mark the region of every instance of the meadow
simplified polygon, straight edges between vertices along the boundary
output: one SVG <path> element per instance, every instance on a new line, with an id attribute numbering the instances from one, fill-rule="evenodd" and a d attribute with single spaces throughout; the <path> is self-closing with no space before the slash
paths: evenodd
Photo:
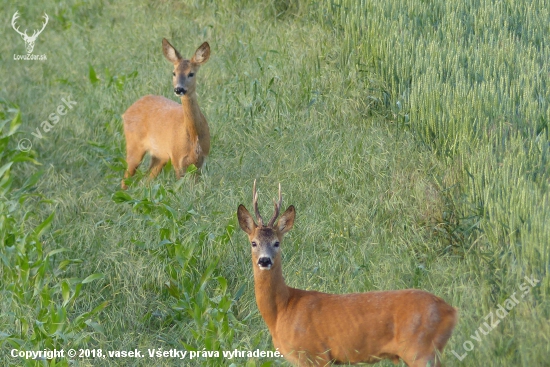
<path id="1" fill-rule="evenodd" d="M 271 337 L 256 307 L 248 240 L 237 224 L 236 211 L 239 203 L 251 208 L 253 179 L 258 179 L 260 210 L 269 218 L 279 182 L 282 187 L 284 206 L 295 205 L 298 219 L 282 244 L 284 280 L 292 287 L 336 293 L 413 288 L 429 290 L 460 310 L 460 320 L 443 354 L 444 366 L 547 366 L 550 353 L 550 225 L 549 49 L 550 3 L 546 1 L 439 0 L 382 2 L 359 0 L 182 1 L 168 0 L 132 4 L 128 1 L 2 1 L 3 40 L 0 44 L 1 77 L 0 104 L 0 364 L 7 366 L 289 366 L 282 358 L 222 358 L 221 351 L 273 351 Z M 125 147 L 121 115 L 136 99 L 150 93 L 177 100 L 172 91 L 172 67 L 162 54 L 163 36 L 188 58 L 203 41 L 209 41 L 213 54 L 197 75 L 198 102 L 211 127 L 212 148 L 200 178 L 191 172 L 177 183 L 169 165 L 152 183 L 145 182 L 147 158 L 127 191 L 119 190 L 125 167 Z M 12 350 L 72 349 L 111 351 L 155 350 L 219 351 L 220 357 L 201 357 L 183 362 L 175 358 L 103 358 L 93 354 L 32 361 L 10 356 Z M 39 29 L 45 11 L 50 21 L 37 39 L 34 54 L 47 54 L 47 61 L 15 60 L 13 54 L 25 54 L 25 44 L 8 22 L 18 10 L 20 29 Z M 490 332 L 483 324 L 513 295 L 523 296 Z M 75 101 L 50 129 L 44 124 L 64 101 Z M 387 360 L 378 366 L 394 366 Z"/>

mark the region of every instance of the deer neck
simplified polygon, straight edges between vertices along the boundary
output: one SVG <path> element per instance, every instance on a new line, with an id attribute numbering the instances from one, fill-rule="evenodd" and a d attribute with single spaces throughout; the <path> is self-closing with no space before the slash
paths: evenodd
<path id="1" fill-rule="evenodd" d="M 197 94 L 194 92 L 189 95 L 185 95 L 181 97 L 183 112 L 184 119 L 183 120 L 185 126 L 190 130 L 196 133 L 200 133 L 202 129 L 202 122 L 201 113 L 197 99 Z"/>
<path id="2" fill-rule="evenodd" d="M 253 261 L 254 270 L 255 292 L 256 300 L 258 308 L 272 335 L 276 329 L 277 316 L 281 314 L 286 309 L 290 295 L 289 288 L 285 283 L 283 278 L 281 265 L 280 256 L 270 270 L 261 270 Z"/>

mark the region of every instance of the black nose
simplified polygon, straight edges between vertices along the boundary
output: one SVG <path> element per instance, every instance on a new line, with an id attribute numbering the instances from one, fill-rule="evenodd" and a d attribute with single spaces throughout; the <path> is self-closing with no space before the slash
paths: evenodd
<path id="1" fill-rule="evenodd" d="M 174 88 L 174 93 L 179 96 L 184 95 L 185 95 L 186 91 L 183 87 L 178 87 Z"/>
<path id="2" fill-rule="evenodd" d="M 271 258 L 267 257 L 260 257 L 258 261 L 258 265 L 261 267 L 268 267 L 272 265 L 272 263 Z"/>

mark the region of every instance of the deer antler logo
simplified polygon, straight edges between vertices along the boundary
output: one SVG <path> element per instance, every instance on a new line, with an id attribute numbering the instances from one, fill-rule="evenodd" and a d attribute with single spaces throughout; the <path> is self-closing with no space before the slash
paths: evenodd
<path id="1" fill-rule="evenodd" d="M 49 19 L 45 12 L 43 18 L 46 20 L 43 24 L 42 29 L 38 31 L 35 29 L 31 37 L 27 35 L 27 29 L 23 32 L 19 31 L 18 27 L 16 27 L 16 19 L 19 18 L 19 14 L 18 11 L 13 15 L 11 23 L 14 30 L 22 36 L 26 46 L 26 50 L 28 54 L 31 54 L 34 48 L 35 42 L 39 34 L 43 31 L 47 24 Z"/>

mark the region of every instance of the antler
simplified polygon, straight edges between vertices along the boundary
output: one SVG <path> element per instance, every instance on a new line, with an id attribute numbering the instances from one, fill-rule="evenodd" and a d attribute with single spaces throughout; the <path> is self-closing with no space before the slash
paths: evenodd
<path id="1" fill-rule="evenodd" d="M 48 22 L 49 18 L 45 12 L 44 15 L 45 21 L 43 24 L 42 29 L 38 31 L 36 30 L 34 31 L 32 36 L 28 36 L 26 32 L 28 32 L 26 28 L 24 32 L 19 31 L 19 27 L 17 27 L 15 21 L 19 18 L 19 14 L 17 10 L 16 12 L 12 18 L 12 22 L 11 22 L 13 29 L 27 40 L 33 40 L 37 38 L 40 33 L 44 30 Z"/>
<path id="2" fill-rule="evenodd" d="M 259 226 L 262 226 L 263 228 L 263 220 L 261 216 L 258 208 L 258 204 L 257 199 L 258 201 L 258 196 L 256 190 L 256 181 L 255 179 L 253 186 L 253 204 L 254 210 Z"/>
<path id="3" fill-rule="evenodd" d="M 18 17 L 19 19 L 19 14 L 17 10 L 16 13 L 13 15 L 11 24 L 12 24 L 13 29 L 22 36 L 24 37 L 28 37 L 26 33 L 27 30 L 23 33 L 19 31 L 18 26 L 17 28 L 15 22 Z"/>
<path id="4" fill-rule="evenodd" d="M 45 18 L 45 22 L 44 22 L 41 30 L 39 31 L 34 31 L 32 36 L 29 38 L 33 39 L 37 38 L 40 33 L 44 30 L 48 22 L 49 18 L 46 13 L 43 14 L 46 14 L 42 17 Z"/>
<path id="5" fill-rule="evenodd" d="M 278 191 L 279 198 L 278 202 L 274 200 L 274 212 L 273 216 L 270 220 L 268 224 L 268 227 L 272 227 L 273 226 L 275 221 L 279 215 L 282 202 L 281 185 L 279 182 L 279 193 Z"/>

